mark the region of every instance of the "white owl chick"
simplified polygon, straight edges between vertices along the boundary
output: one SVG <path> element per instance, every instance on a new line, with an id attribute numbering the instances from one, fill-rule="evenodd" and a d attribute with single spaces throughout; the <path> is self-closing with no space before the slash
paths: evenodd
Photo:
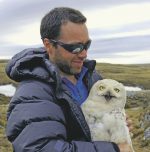
<path id="1" fill-rule="evenodd" d="M 122 143 L 126 142 L 130 144 L 132 148 L 132 145 L 131 140 L 128 128 L 126 122 L 126 117 L 124 108 L 126 103 L 126 94 L 125 87 L 120 83 L 114 80 L 110 79 L 102 79 L 104 80 L 100 80 L 94 84 L 92 88 L 86 101 L 81 105 L 86 120 L 89 125 L 91 131 L 91 135 L 93 140 L 106 141 L 114 142 L 118 144 L 118 143 Z"/>

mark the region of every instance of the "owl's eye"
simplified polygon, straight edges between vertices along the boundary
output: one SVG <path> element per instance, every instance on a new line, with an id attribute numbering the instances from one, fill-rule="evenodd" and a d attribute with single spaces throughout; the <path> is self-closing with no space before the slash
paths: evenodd
<path id="1" fill-rule="evenodd" d="M 117 93 L 121 91 L 117 88 L 113 89 L 116 91 L 114 92 L 118 92 Z"/>
<path id="2" fill-rule="evenodd" d="M 101 90 L 104 90 L 106 88 L 103 86 L 99 86 L 100 91 Z"/>

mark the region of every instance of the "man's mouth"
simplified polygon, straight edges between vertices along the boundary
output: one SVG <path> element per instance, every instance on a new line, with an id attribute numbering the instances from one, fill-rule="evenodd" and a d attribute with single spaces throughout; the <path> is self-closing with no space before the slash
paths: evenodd
<path id="1" fill-rule="evenodd" d="M 73 63 L 75 64 L 82 65 L 83 63 L 83 61 L 81 60 L 74 60 Z"/>

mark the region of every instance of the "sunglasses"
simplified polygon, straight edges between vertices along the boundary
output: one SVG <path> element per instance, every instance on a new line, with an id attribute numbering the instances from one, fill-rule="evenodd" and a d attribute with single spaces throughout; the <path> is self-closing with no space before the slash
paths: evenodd
<path id="1" fill-rule="evenodd" d="M 75 54 L 82 52 L 84 50 L 86 50 L 86 52 L 89 48 L 91 44 L 91 40 L 88 40 L 85 44 L 81 43 L 71 44 L 66 44 L 60 41 L 55 40 L 51 39 L 49 39 L 50 43 L 53 43 L 54 45 L 58 45 L 62 47 L 69 52 Z"/>

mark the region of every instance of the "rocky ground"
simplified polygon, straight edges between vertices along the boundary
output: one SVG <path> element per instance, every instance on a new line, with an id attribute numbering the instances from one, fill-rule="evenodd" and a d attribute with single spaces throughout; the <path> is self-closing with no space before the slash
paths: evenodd
<path id="1" fill-rule="evenodd" d="M 149 152 L 150 148 L 150 90 L 146 90 L 148 91 L 129 92 L 127 93 L 127 97 L 126 112 L 127 114 L 133 122 L 133 126 L 132 135 L 133 144 L 135 151 L 136 152 Z M 12 152 L 12 149 L 10 144 L 7 140 L 6 136 L 5 135 L 6 117 L 6 113 L 8 106 L 8 105 L 10 98 L 0 94 L 0 152 Z"/>
<path id="2" fill-rule="evenodd" d="M 150 90 L 146 90 L 144 91 L 132 92 L 128 92 L 127 102 L 126 107 L 126 111 L 130 118 L 132 119 L 133 123 L 133 130 L 132 132 L 133 136 L 132 136 L 134 148 L 135 148 L 135 152 L 149 152 L 150 150 Z"/>

